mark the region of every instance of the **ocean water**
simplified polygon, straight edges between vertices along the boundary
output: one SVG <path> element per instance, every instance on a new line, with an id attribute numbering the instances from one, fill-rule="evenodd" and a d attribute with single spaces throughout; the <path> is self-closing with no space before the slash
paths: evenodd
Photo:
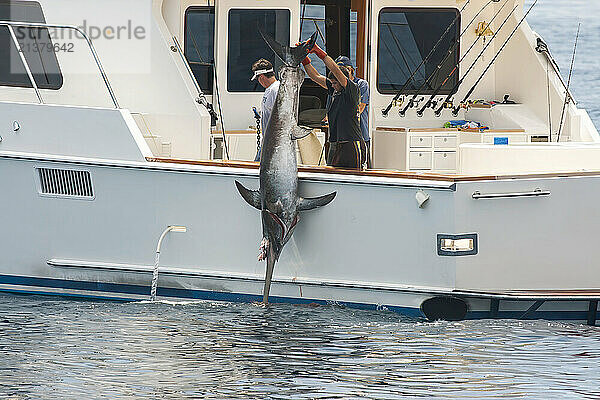
<path id="1" fill-rule="evenodd" d="M 27 296 L 0 295 L 0 399 L 365 399 L 600 399 L 600 328 L 571 323 L 540 321 L 479 321 L 427 323 L 384 311 L 363 311 L 340 308 L 275 305 L 267 309 L 251 304 L 201 303 L 116 303 Z M 588 110 L 596 125 L 600 127 L 600 55 L 600 0 L 540 0 L 528 21 L 545 38 L 567 77 L 578 21 L 583 23 L 571 90 L 581 106 Z"/>
<path id="2" fill-rule="evenodd" d="M 267 309 L 253 304 L 199 303 L 124 303 L 75 301 L 52 298 L 0 295 L 0 399 L 110 399 L 125 398 L 148 399 L 402 399 L 409 398 L 432 399 L 598 399 L 598 374 L 600 355 L 600 329 L 582 325 L 542 321 L 480 321 L 427 323 L 385 311 L 373 312 L 330 307 L 275 305 Z"/>

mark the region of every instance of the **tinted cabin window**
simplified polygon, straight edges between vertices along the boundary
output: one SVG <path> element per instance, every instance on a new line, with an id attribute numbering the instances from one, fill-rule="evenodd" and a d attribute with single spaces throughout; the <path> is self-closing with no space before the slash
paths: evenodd
<path id="1" fill-rule="evenodd" d="M 63 79 L 49 31 L 45 29 L 20 27 L 13 27 L 14 31 L 33 76 L 37 86 L 41 89 L 58 89 L 62 87 Z M 24 87 L 31 88 L 32 86 L 24 65 L 7 26 L 0 26 L 0 85 L 5 86 Z M 0 20 L 19 22 L 46 23 L 40 4 L 35 2 L 13 1 L 0 0 Z"/>
<path id="2" fill-rule="evenodd" d="M 195 7 L 187 10 L 186 14 L 185 29 L 185 55 L 196 79 L 203 92 L 212 95 L 213 87 L 214 43 L 215 15 L 214 7 Z"/>
<path id="3" fill-rule="evenodd" d="M 326 27 L 325 6 L 321 5 L 309 4 L 305 5 L 303 4 L 301 8 L 301 13 L 303 13 L 301 38 L 303 41 L 309 39 L 314 32 L 318 30 L 317 45 L 325 51 L 327 51 L 326 44 L 323 40 L 326 34 Z M 357 65 L 357 56 L 356 51 L 358 39 L 358 13 L 351 10 L 350 17 L 350 54 L 345 55 L 351 59 L 355 66 Z M 316 70 L 323 75 L 327 76 L 327 71 L 323 62 L 319 60 L 316 55 L 312 54 L 309 56 Z"/>
<path id="4" fill-rule="evenodd" d="M 378 61 L 377 84 L 380 93 L 396 93 L 402 88 L 413 73 L 431 51 L 458 14 L 458 9 L 408 9 L 388 8 L 382 10 L 379 17 Z M 419 93 L 424 94 L 431 94 L 439 87 L 458 64 L 459 48 L 455 43 L 460 34 L 460 17 L 426 63 L 418 69 L 416 74 L 405 90 L 407 94 L 415 93 L 431 76 L 430 83 Z M 458 70 L 446 82 L 439 92 L 441 94 L 448 94 L 456 84 L 459 76 Z M 436 68 L 446 57 L 449 50 L 453 50 L 440 69 Z"/>
<path id="5" fill-rule="evenodd" d="M 284 45 L 289 46 L 290 42 L 290 10 L 257 10 L 233 9 L 229 11 L 228 42 L 228 51 L 227 88 L 229 92 L 260 92 L 264 90 L 256 81 L 250 81 L 252 64 L 260 58 L 265 58 L 273 63 L 276 71 L 281 68 L 282 63 L 264 41 L 257 29 L 258 25 L 268 34 L 275 38 L 275 40 Z"/>
<path id="6" fill-rule="evenodd" d="M 324 40 L 326 32 L 325 25 L 325 5 L 303 5 L 301 11 L 305 15 L 302 19 L 302 27 L 301 38 L 303 41 L 309 39 L 314 32 L 318 30 L 317 45 L 325 51 L 327 51 Z M 319 60 L 315 54 L 308 55 L 319 73 L 326 76 L 327 74 L 326 68 L 323 62 Z"/>

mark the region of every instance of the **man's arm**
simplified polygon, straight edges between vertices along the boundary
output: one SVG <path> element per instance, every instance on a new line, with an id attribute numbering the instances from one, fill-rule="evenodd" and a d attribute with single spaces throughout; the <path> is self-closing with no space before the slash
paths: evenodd
<path id="1" fill-rule="evenodd" d="M 326 78 L 326 77 L 321 75 L 312 65 L 309 58 L 307 56 L 304 62 L 303 60 L 303 62 L 304 68 L 307 73 L 311 79 L 312 80 L 320 86 L 326 89 L 327 89 Z"/>
<path id="2" fill-rule="evenodd" d="M 322 58 L 326 66 L 334 75 L 340 84 L 345 88 L 347 85 L 347 79 L 335 61 L 329 56 L 325 54 L 325 58 Z"/>
<path id="3" fill-rule="evenodd" d="M 347 84 L 347 79 L 346 77 L 332 58 L 316 44 L 315 44 L 309 52 L 315 54 L 321 59 L 322 59 L 326 66 L 334 75 L 340 84 L 345 88 Z"/>
<path id="4" fill-rule="evenodd" d="M 359 87 L 361 99 L 360 98 L 359 109 L 359 114 L 361 114 L 369 103 L 370 101 L 369 87 L 367 82 L 363 80 L 359 80 Z"/>

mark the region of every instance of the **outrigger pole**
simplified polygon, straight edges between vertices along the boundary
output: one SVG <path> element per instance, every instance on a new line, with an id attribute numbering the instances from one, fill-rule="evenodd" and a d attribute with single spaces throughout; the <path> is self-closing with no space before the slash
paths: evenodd
<path id="1" fill-rule="evenodd" d="M 487 49 L 494 41 L 497 36 L 502 30 L 513 14 L 518 7 L 518 4 L 510 12 L 502 23 L 498 28 L 495 33 L 490 40 L 485 46 L 470 66 L 467 71 L 464 75 L 455 85 L 450 91 L 448 95 L 442 102 L 441 106 L 435 113 L 436 117 L 440 115 L 445 105 L 452 97 L 452 96 L 458 89 L 462 84 L 466 78 L 474 68 L 479 60 L 485 53 Z M 458 70 L 456 67 L 446 78 L 442 84 L 438 86 L 437 90 L 432 94 L 428 102 L 435 98 L 439 93 L 441 89 L 446 83 Z"/>
<path id="2" fill-rule="evenodd" d="M 422 61 L 417 68 L 413 71 L 411 75 L 403 86 L 390 103 L 382 112 L 383 116 L 386 117 L 391 109 L 395 101 L 397 101 L 411 82 L 416 75 L 419 70 L 433 55 L 439 46 L 450 31 L 453 26 L 457 23 L 460 18 L 461 14 L 471 1 L 472 0 L 467 0 L 467 1 L 458 13 L 456 17 L 450 24 L 440 38 L 426 57 Z"/>
<path id="3" fill-rule="evenodd" d="M 570 69 L 566 91 L 566 95 L 565 99 L 561 113 L 561 118 L 557 138 L 557 143 L 559 142 L 564 121 L 564 116 L 566 107 L 571 99 L 572 99 L 569 92 L 574 65 L 575 58 L 579 35 L 580 34 L 581 22 L 579 24 L 577 32 L 575 42 L 572 59 Z"/>
<path id="4" fill-rule="evenodd" d="M 400 116 L 404 116 L 409 107 L 412 105 L 422 90 L 426 87 L 448 59 L 460 42 L 460 40 L 472 24 L 485 9 L 493 2 L 498 2 L 501 0 L 490 0 L 475 16 L 450 48 L 442 61 L 437 65 L 436 70 L 432 73 L 424 84 L 419 88 L 417 92 L 407 104 L 405 108 L 400 111 Z M 478 37 L 476 39 L 467 51 L 466 51 L 458 62 L 454 69 L 458 68 L 458 66 L 470 52 L 478 42 Z M 500 9 L 493 17 L 488 24 L 488 26 L 491 24 L 510 0 L 506 0 Z M 434 103 L 431 98 L 418 113 L 419 116 L 422 116 L 423 111 L 433 103 Z"/>

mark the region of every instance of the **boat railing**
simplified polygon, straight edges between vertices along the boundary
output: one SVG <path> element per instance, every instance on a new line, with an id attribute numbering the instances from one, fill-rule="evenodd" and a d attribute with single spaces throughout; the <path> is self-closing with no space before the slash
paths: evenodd
<path id="1" fill-rule="evenodd" d="M 40 104 L 44 104 L 44 101 L 41 95 L 40 89 L 35 80 L 29 64 L 19 43 L 13 27 L 37 28 L 70 30 L 80 34 L 85 40 L 97 66 L 113 104 L 116 109 L 120 108 L 118 101 L 111 86 L 107 75 L 103 67 L 97 52 L 90 38 L 81 28 L 70 25 L 63 25 L 40 23 L 6 21 L 0 20 L 0 26 L 6 26 L 10 33 L 12 40 L 18 51 L 22 62 L 23 62 L 29 81 L 36 93 L 36 95 Z"/>

